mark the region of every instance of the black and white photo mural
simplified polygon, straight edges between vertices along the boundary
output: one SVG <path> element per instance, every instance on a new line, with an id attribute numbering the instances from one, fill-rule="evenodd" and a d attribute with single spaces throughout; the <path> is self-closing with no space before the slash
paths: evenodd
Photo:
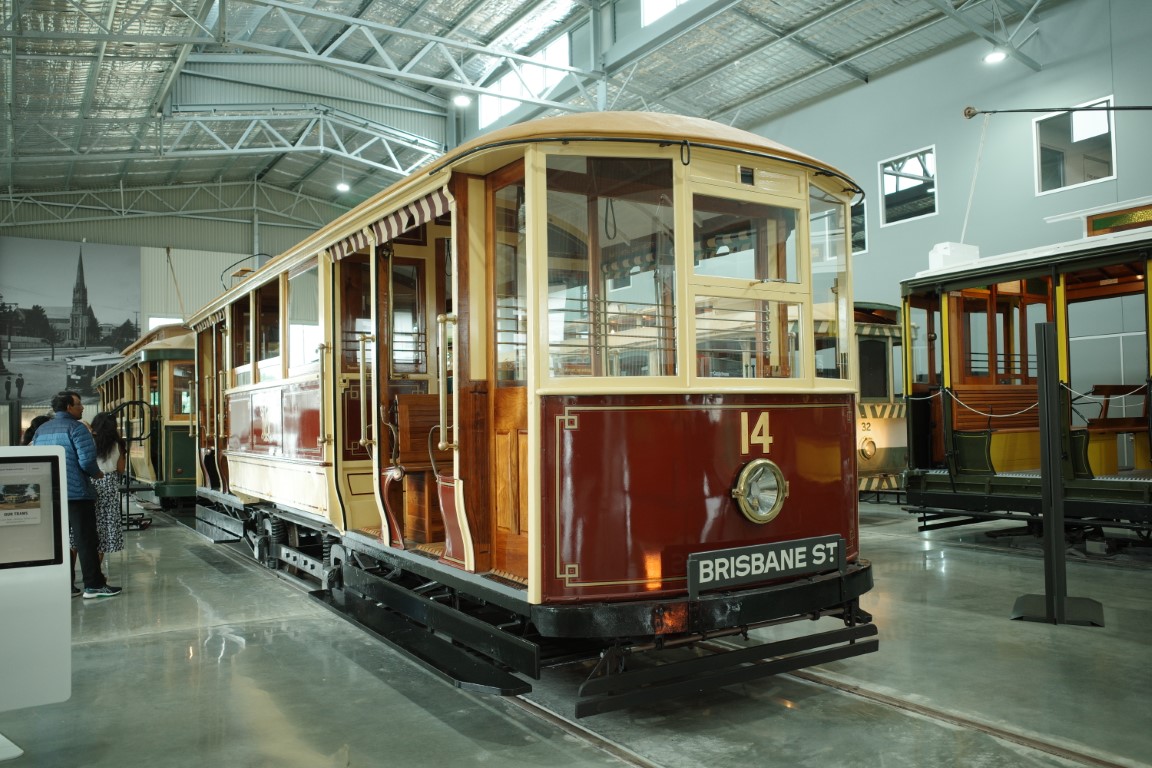
<path id="1" fill-rule="evenodd" d="M 141 250 L 137 247 L 0 237 L 0 381 L 4 397 L 0 404 L 19 413 L 19 420 L 25 424 L 34 416 L 48 410 L 52 396 L 62 389 L 78 389 L 90 407 L 87 414 L 95 416 L 96 393 L 91 389 L 92 377 L 119 359 L 119 352 L 139 336 Z"/>

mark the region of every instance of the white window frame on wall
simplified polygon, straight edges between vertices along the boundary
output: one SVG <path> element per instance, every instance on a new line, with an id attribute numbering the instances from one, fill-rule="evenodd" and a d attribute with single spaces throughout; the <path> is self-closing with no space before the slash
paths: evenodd
<path id="1" fill-rule="evenodd" d="M 1101 112 L 1107 125 L 1111 170 L 1111 175 L 1064 184 L 1047 190 L 1042 189 L 1042 149 L 1046 147 L 1055 151 L 1061 152 L 1065 159 L 1065 163 L 1062 167 L 1067 179 L 1067 148 L 1053 147 L 1041 143 L 1040 134 L 1040 123 L 1062 115 L 1069 115 L 1074 129 L 1076 121 L 1087 117 L 1098 118 L 1094 113 L 1082 111 L 1055 111 L 1033 118 L 1032 133 L 1034 160 L 1033 165 L 1035 192 L 1037 196 L 1047 195 L 1116 179 L 1118 163 L 1116 152 L 1116 127 L 1111 110 Z M 1114 105 L 1114 95 L 1109 95 L 1075 105 L 1076 109 L 1104 104 L 1110 107 Z M 1083 159 L 1091 157 L 1086 153 L 1079 156 Z M 1100 133 L 1085 138 L 1092 138 Z"/>
<path id="2" fill-rule="evenodd" d="M 940 210 L 940 189 L 935 145 L 929 145 L 919 149 L 899 154 L 883 160 L 878 163 L 879 184 L 879 209 L 880 227 L 884 227 L 900 225 L 908 222 L 922 220 L 937 215 Z M 933 192 L 934 208 L 932 212 L 890 222 L 887 216 L 887 195 L 885 166 L 895 161 L 904 160 L 918 156 L 922 156 L 930 152 L 932 159 L 931 177 L 933 184 Z"/>

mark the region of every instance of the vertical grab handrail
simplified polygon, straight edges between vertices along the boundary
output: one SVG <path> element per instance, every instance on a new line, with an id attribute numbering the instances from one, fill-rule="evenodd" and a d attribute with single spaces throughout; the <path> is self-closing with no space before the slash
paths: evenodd
<path id="1" fill-rule="evenodd" d="M 325 356 L 329 348 L 328 344 L 322 342 L 316 346 L 318 354 L 318 379 L 320 388 L 319 403 L 319 411 L 320 433 L 317 439 L 317 448 L 326 444 L 330 441 L 330 436 L 324 433 L 324 427 L 328 423 L 326 420 L 327 414 L 324 383 L 326 380 L 326 369 Z"/>
<path id="2" fill-rule="evenodd" d="M 438 369 L 437 373 L 438 379 L 439 400 L 440 440 L 437 444 L 438 450 L 456 449 L 455 434 L 454 428 L 448 424 L 447 411 L 448 388 L 447 383 L 447 344 L 446 335 L 447 325 L 456 323 L 458 317 L 454 314 L 439 314 L 436 319 L 437 323 Z"/>
<path id="3" fill-rule="evenodd" d="M 372 448 L 376 443 L 375 436 L 374 421 L 370 421 L 368 416 L 369 412 L 367 405 L 367 361 L 366 346 L 369 341 L 375 342 L 375 335 L 360 332 L 358 336 L 359 346 L 359 383 L 361 426 L 361 437 L 358 443 L 372 455 Z M 372 427 L 372 438 L 367 437 L 370 423 Z"/>

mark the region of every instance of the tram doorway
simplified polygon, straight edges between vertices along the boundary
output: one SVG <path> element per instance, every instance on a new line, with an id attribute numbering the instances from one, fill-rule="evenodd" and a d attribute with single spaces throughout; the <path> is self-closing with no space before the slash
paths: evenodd
<path id="1" fill-rule="evenodd" d="M 489 211 L 493 217 L 489 241 L 493 291 L 493 311 L 490 317 L 490 388 L 493 408 L 489 466 L 493 507 L 493 568 L 504 575 L 523 580 L 528 577 L 528 400 L 527 381 L 529 340 L 532 336 L 528 319 L 528 288 L 524 221 L 525 189 L 523 165 L 518 163 L 492 175 L 488 182 Z"/>

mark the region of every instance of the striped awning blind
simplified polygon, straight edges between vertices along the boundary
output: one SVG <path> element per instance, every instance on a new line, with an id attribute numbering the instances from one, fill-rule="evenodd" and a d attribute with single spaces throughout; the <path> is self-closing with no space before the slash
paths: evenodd
<path id="1" fill-rule="evenodd" d="M 221 309 L 215 311 L 192 326 L 193 330 L 199 333 L 216 324 L 223 322 L 225 318 L 225 310 Z"/>
<path id="2" fill-rule="evenodd" d="M 370 225 L 378 243 L 387 242 L 402 234 L 446 213 L 449 209 L 451 198 L 445 186 L 428 195 L 409 204 L 376 222 Z"/>
<path id="3" fill-rule="evenodd" d="M 359 250 L 366 248 L 369 243 L 369 230 L 366 228 L 357 232 L 334 245 L 330 250 L 333 260 L 341 259 Z"/>
<path id="4" fill-rule="evenodd" d="M 366 248 L 374 237 L 377 244 L 385 243 L 404 233 L 446 213 L 449 209 L 451 198 L 445 186 L 424 197 L 410 203 L 335 244 L 329 250 L 333 259 L 338 260 Z"/>

